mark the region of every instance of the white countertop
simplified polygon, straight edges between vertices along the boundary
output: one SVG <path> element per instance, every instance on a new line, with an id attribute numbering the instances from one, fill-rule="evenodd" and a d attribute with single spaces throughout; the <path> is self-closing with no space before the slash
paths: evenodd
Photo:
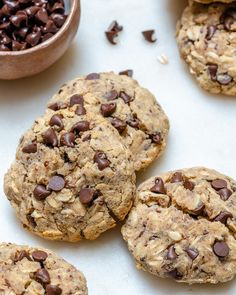
<path id="1" fill-rule="evenodd" d="M 202 165 L 216 169 L 236 179 L 236 162 L 235 158 L 236 144 L 236 98 L 209 95 L 200 89 L 190 75 L 185 65 L 179 58 L 175 40 L 175 24 L 187 1 L 178 0 L 82 0 L 82 19 L 80 29 L 72 46 L 61 60 L 44 73 L 31 78 L 10 82 L 0 81 L 0 177 L 1 181 L 0 192 L 1 197 L 0 214 L 0 240 L 10 242 L 48 247 L 64 257 L 83 271 L 87 278 L 90 295 L 116 295 L 125 294 L 129 295 L 190 294 L 236 294 L 236 281 L 224 285 L 214 286 L 192 286 L 180 285 L 172 281 L 159 279 L 141 271 L 136 270 L 133 260 L 123 241 L 118 227 L 102 235 L 97 241 L 72 244 L 45 241 L 25 231 L 15 217 L 14 213 L 4 195 L 2 188 L 4 174 L 14 158 L 15 149 L 21 135 L 31 124 L 36 117 L 43 113 L 46 102 L 58 88 L 62 84 L 80 74 L 110 70 L 118 71 L 130 68 L 134 70 L 134 77 L 153 92 L 169 116 L 171 125 L 168 147 L 164 156 L 139 177 L 139 182 L 157 173 L 179 168 Z M 120 43 L 116 46 L 110 45 L 104 37 L 104 31 L 115 18 L 124 26 L 124 31 L 120 35 Z M 150 44 L 144 41 L 140 32 L 144 30 L 156 28 L 158 43 Z M 160 54 L 165 54 L 169 60 L 169 65 L 162 65 L 157 59 Z"/>

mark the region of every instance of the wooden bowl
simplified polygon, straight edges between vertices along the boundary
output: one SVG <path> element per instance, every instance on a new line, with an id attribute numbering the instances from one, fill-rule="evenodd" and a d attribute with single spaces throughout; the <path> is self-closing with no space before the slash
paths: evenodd
<path id="1" fill-rule="evenodd" d="M 62 28 L 52 37 L 48 40 L 32 48 L 26 50 L 20 51 L 0 51 L 0 79 L 9 80 L 17 79 L 34 75 L 43 71 L 49 67 L 59 59 L 65 52 L 69 47 L 77 31 L 79 25 L 80 19 L 80 0 L 69 0 L 69 10 L 67 19 Z"/>

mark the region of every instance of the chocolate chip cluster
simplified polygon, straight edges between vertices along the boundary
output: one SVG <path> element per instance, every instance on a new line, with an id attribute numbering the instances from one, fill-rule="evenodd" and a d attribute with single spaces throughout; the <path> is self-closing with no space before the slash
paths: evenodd
<path id="1" fill-rule="evenodd" d="M 64 23 L 66 19 L 64 0 L 0 0 L 0 51 L 15 51 L 24 50 L 35 46 L 47 40 L 57 33 Z"/>

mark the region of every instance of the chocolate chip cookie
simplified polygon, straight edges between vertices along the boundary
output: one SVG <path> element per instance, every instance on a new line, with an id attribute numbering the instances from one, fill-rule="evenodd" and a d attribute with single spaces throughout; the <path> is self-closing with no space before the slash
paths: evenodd
<path id="1" fill-rule="evenodd" d="M 20 246 L 12 244 L 4 244 L 6 243 L 0 245 L 0 294 L 5 295 L 11 294 L 18 295 L 24 294 L 33 295 L 61 295 L 59 294 L 68 295 L 72 294 L 75 295 L 88 295 L 86 281 L 82 273 L 57 255 L 48 250 L 28 247 L 29 246 Z"/>
<path id="2" fill-rule="evenodd" d="M 70 104 L 71 99 L 82 99 L 84 106 L 94 110 L 94 114 L 98 114 L 107 120 L 117 131 L 120 135 L 123 141 L 130 149 L 134 157 L 135 165 L 135 169 L 139 170 L 146 167 L 155 159 L 160 156 L 165 148 L 166 144 L 169 127 L 168 119 L 161 107 L 156 101 L 155 97 L 146 89 L 142 88 L 135 80 L 125 75 L 117 75 L 111 72 L 110 73 L 90 74 L 88 76 L 80 77 L 70 82 L 65 84 L 53 98 L 50 104 L 62 103 L 66 105 Z M 83 112 L 80 106 L 79 112 Z"/>
<path id="3" fill-rule="evenodd" d="M 135 204 L 122 230 L 123 236 L 137 263 L 137 267 L 163 278 L 170 277 L 177 281 L 191 284 L 196 283 L 214 283 L 230 281 L 236 273 L 236 181 L 215 171 L 200 167 L 170 172 L 152 178 L 141 184 L 138 189 Z"/>
<path id="4" fill-rule="evenodd" d="M 95 239 L 103 232 L 115 226 L 117 220 L 123 220 L 129 211 L 132 204 L 135 188 L 135 180 L 134 167 L 131 153 L 121 142 L 116 130 L 104 120 L 96 118 L 95 114 L 84 105 L 81 99 L 75 96 L 70 99 L 69 105 L 50 105 L 46 111 L 45 115 L 36 120 L 32 127 L 22 138 L 18 148 L 15 161 L 5 177 L 5 192 L 25 228 L 36 234 L 48 239 L 70 241 L 74 242 L 83 238 L 90 239 Z"/>
<path id="5" fill-rule="evenodd" d="M 177 31 L 177 39 L 181 55 L 189 66 L 191 74 L 193 74 L 202 88 L 212 93 L 220 93 L 228 95 L 236 95 L 236 88 L 235 84 L 236 80 L 236 61 L 235 48 L 236 36 L 235 32 L 236 28 L 236 2 L 234 2 L 229 4 L 215 3 L 207 5 L 196 3 L 194 3 L 186 8 L 179 23 Z"/>

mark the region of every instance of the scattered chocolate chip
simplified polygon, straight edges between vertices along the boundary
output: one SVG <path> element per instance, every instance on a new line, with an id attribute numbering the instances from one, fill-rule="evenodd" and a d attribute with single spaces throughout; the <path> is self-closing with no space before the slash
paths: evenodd
<path id="1" fill-rule="evenodd" d="M 117 91 L 116 90 L 112 90 L 108 92 L 104 95 L 105 96 L 103 97 L 109 101 L 111 101 L 117 99 L 119 95 Z"/>
<path id="2" fill-rule="evenodd" d="M 46 146 L 57 147 L 58 145 L 58 141 L 56 133 L 54 130 L 55 129 L 49 128 L 43 135 L 43 140 L 44 144 L 48 145 Z"/>
<path id="3" fill-rule="evenodd" d="M 75 143 L 75 134 L 72 132 L 67 132 L 69 133 L 65 133 L 61 136 L 60 141 L 60 143 L 63 147 L 63 145 L 69 147 L 74 147 Z"/>
<path id="4" fill-rule="evenodd" d="M 129 69 L 119 72 L 119 75 L 124 75 L 129 77 L 133 77 L 133 70 Z"/>
<path id="5" fill-rule="evenodd" d="M 154 37 L 155 31 L 156 30 L 146 30 L 148 31 L 143 31 L 142 33 L 146 41 L 151 42 L 149 43 L 153 43 L 157 41 L 158 40 Z"/>
<path id="6" fill-rule="evenodd" d="M 33 260 L 37 262 L 43 262 L 47 259 L 48 255 L 46 252 L 39 250 L 37 250 L 33 252 L 32 255 Z"/>
<path id="7" fill-rule="evenodd" d="M 208 71 L 210 75 L 212 81 L 216 81 L 217 77 L 218 65 L 214 64 L 208 64 Z"/>
<path id="8" fill-rule="evenodd" d="M 100 74 L 96 73 L 92 73 L 88 75 L 87 75 L 85 79 L 86 80 L 95 80 L 100 79 Z"/>
<path id="9" fill-rule="evenodd" d="M 194 183 L 188 180 L 185 180 L 183 184 L 184 188 L 187 190 L 193 191 L 191 190 L 193 190 L 195 185 L 194 184 Z"/>
<path id="10" fill-rule="evenodd" d="M 33 193 L 34 197 L 38 200 L 45 200 L 51 193 L 51 191 L 47 189 L 44 185 L 37 185 L 34 190 Z"/>
<path id="11" fill-rule="evenodd" d="M 227 222 L 227 219 L 230 218 L 234 217 L 233 216 L 230 212 L 224 211 L 223 211 L 213 219 L 215 220 L 213 221 L 218 221 L 224 224 L 228 223 Z"/>
<path id="12" fill-rule="evenodd" d="M 123 91 L 121 91 L 120 94 L 120 96 L 126 104 L 134 100 L 134 98 L 133 98 Z"/>
<path id="13" fill-rule="evenodd" d="M 160 144 L 162 140 L 162 137 L 160 132 L 157 132 L 151 135 L 150 136 L 151 139 L 153 143 L 158 144 Z"/>
<path id="14" fill-rule="evenodd" d="M 127 126 L 126 122 L 123 121 L 117 118 L 113 118 L 112 120 L 111 118 L 111 123 L 113 126 L 114 127 L 117 129 L 120 134 L 122 134 L 126 128 Z"/>
<path id="15" fill-rule="evenodd" d="M 225 188 L 227 188 L 227 182 L 225 180 L 221 179 L 215 179 L 217 180 L 213 180 L 211 183 L 212 188 L 216 189 L 214 190 L 219 190 Z"/>
<path id="16" fill-rule="evenodd" d="M 155 184 L 150 190 L 151 192 L 159 194 L 166 194 L 166 191 L 163 180 L 162 179 L 158 177 L 158 178 L 155 179 Z"/>
<path id="17" fill-rule="evenodd" d="M 93 201 L 95 191 L 92 189 L 88 188 L 84 188 L 80 190 L 79 197 L 81 203 L 83 204 L 87 204 L 91 203 L 92 199 Z"/>
<path id="18" fill-rule="evenodd" d="M 55 285 L 50 285 L 50 284 L 46 286 L 46 295 L 61 295 L 62 293 L 62 289 L 59 287 Z"/>
<path id="19" fill-rule="evenodd" d="M 61 176 L 53 176 L 50 180 L 48 184 L 48 189 L 52 190 L 56 192 L 58 192 L 62 190 L 65 186 L 65 181 L 63 177 Z"/>
<path id="20" fill-rule="evenodd" d="M 218 74 L 217 76 L 217 80 L 219 83 L 219 84 L 223 85 L 227 85 L 231 83 L 233 79 L 232 76 L 229 75 L 225 73 L 226 74 Z"/>
<path id="21" fill-rule="evenodd" d="M 56 126 L 58 127 L 57 130 L 60 131 L 64 128 L 63 119 L 62 121 L 63 117 L 62 115 L 58 115 L 56 114 L 52 116 L 49 122 L 49 125 L 52 126 Z"/>
<path id="22" fill-rule="evenodd" d="M 71 131 L 71 132 L 75 132 L 77 134 L 81 133 L 79 132 L 84 132 L 89 130 L 90 129 L 90 125 L 88 121 L 80 121 L 76 123 L 72 126 Z"/>
<path id="23" fill-rule="evenodd" d="M 108 40 L 111 44 L 116 45 L 117 43 L 115 39 L 118 35 L 118 33 L 122 31 L 123 29 L 123 27 L 119 25 L 117 21 L 113 21 L 109 27 L 108 28 L 106 32 L 105 30 L 105 34 Z"/>
<path id="24" fill-rule="evenodd" d="M 211 40 L 215 33 L 217 28 L 216 27 L 215 25 L 211 25 L 207 27 L 207 33 L 205 38 L 207 39 L 205 40 Z"/>
<path id="25" fill-rule="evenodd" d="M 41 268 L 43 269 L 38 269 L 35 274 L 35 280 L 42 284 L 49 284 L 50 282 L 50 276 L 48 272 L 45 268 Z"/>
<path id="26" fill-rule="evenodd" d="M 23 147 L 22 150 L 23 153 L 30 153 L 28 154 L 32 153 L 36 153 L 37 151 L 37 144 L 38 143 L 35 142 L 31 143 Z"/>
<path id="27" fill-rule="evenodd" d="M 75 96 L 74 94 L 71 98 L 70 96 L 70 104 L 69 102 L 70 107 L 71 107 L 78 104 L 79 105 L 83 105 L 84 103 L 84 99 L 82 95 L 75 94 Z"/>
<path id="28" fill-rule="evenodd" d="M 182 173 L 180 172 L 175 172 L 172 176 L 170 180 L 171 183 L 175 183 L 182 182 L 184 180 L 183 177 Z"/>
<path id="29" fill-rule="evenodd" d="M 219 190 L 218 193 L 220 196 L 222 200 L 227 201 L 232 194 L 232 191 L 227 188 L 223 188 Z"/>
<path id="30" fill-rule="evenodd" d="M 213 246 L 213 250 L 216 256 L 220 257 L 218 258 L 223 258 L 227 257 L 229 253 L 229 249 L 228 245 L 224 242 L 215 242 L 215 244 Z"/>
<path id="31" fill-rule="evenodd" d="M 178 280 L 182 278 L 182 274 L 180 274 L 176 268 L 172 270 L 167 273 L 169 276 L 177 280 Z"/>
<path id="32" fill-rule="evenodd" d="M 174 245 L 173 245 L 169 247 L 168 250 L 167 255 L 167 259 L 172 260 L 174 260 L 178 257 L 175 251 L 175 249 Z"/>
<path id="33" fill-rule="evenodd" d="M 108 28 L 107 31 L 121 32 L 123 29 L 123 27 L 119 25 L 117 21 L 115 20 L 113 21 L 112 22 Z"/>
<path id="34" fill-rule="evenodd" d="M 190 248 L 188 248 L 185 250 L 189 257 L 193 260 L 195 260 L 199 254 L 199 253 L 196 249 Z"/>
<path id="35" fill-rule="evenodd" d="M 108 104 L 101 104 L 101 109 L 100 107 L 101 112 L 104 117 L 108 117 L 112 115 L 116 110 L 116 104 L 114 103 L 110 103 Z"/>
<path id="36" fill-rule="evenodd" d="M 98 169 L 102 171 L 103 170 L 108 167 L 109 167 L 110 163 L 110 162 L 107 158 L 106 154 L 102 152 L 96 152 L 94 156 L 94 162 L 97 163 L 98 167 Z"/>

